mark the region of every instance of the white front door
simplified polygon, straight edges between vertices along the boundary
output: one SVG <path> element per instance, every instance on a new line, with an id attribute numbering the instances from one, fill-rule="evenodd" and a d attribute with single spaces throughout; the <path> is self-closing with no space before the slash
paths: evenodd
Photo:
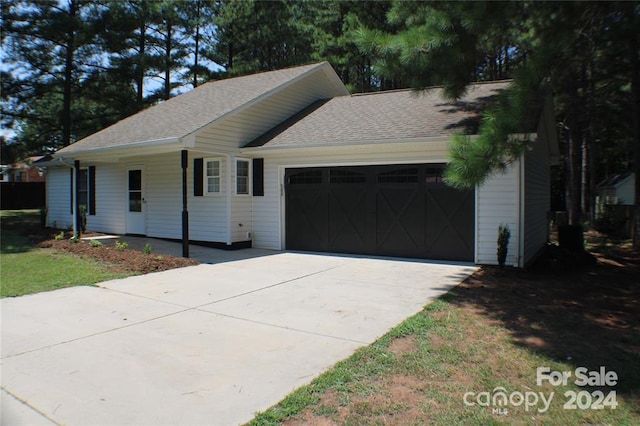
<path id="1" fill-rule="evenodd" d="M 135 234 L 146 235 L 146 206 L 144 188 L 144 170 L 142 166 L 131 166 L 128 168 L 127 181 L 127 197 L 126 232 L 129 234 Z"/>

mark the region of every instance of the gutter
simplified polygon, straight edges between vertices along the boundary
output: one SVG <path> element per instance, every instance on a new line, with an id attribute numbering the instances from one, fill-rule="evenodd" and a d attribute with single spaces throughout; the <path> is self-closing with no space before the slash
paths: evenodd
<path id="1" fill-rule="evenodd" d="M 302 144 L 292 144 L 267 146 L 239 148 L 240 154 L 264 154 L 274 152 L 289 152 L 302 149 L 335 148 L 340 149 L 373 148 L 377 146 L 384 145 L 390 146 L 397 145 L 401 145 L 405 146 L 413 144 L 420 145 L 431 143 L 450 143 L 451 139 L 451 135 L 446 136 L 403 138 L 369 139 L 350 141 L 322 142 L 314 142 Z M 477 135 L 469 135 L 472 139 L 477 138 Z"/>
<path id="2" fill-rule="evenodd" d="M 129 143 L 118 145 L 103 147 L 99 147 L 71 150 L 64 152 L 66 150 L 61 150 L 60 153 L 67 153 L 70 155 L 81 155 L 99 152 L 104 152 L 108 153 L 112 151 L 120 151 L 132 148 L 166 145 L 174 143 L 181 143 L 181 137 L 170 137 L 172 138 L 167 138 Z"/>

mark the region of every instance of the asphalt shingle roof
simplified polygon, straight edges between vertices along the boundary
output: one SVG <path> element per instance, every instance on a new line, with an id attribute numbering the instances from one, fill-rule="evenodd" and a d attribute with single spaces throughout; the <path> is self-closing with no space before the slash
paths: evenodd
<path id="1" fill-rule="evenodd" d="M 510 84 L 509 80 L 500 82 L 480 83 L 469 86 L 467 94 L 457 101 L 448 101 L 443 98 L 441 88 L 434 88 L 422 93 L 409 90 L 391 91 L 339 97 L 316 102 L 303 111 L 245 146 L 248 147 L 276 147 L 344 144 L 360 142 L 448 136 L 454 133 L 475 134 L 478 129 L 480 112 L 487 102 Z"/>
<path id="2" fill-rule="evenodd" d="M 309 65 L 210 82 L 126 118 L 65 148 L 59 152 L 68 154 L 89 149 L 123 146 L 136 143 L 183 137 L 188 135 L 213 121 L 289 81 L 315 68 L 322 67 L 322 63 Z"/>

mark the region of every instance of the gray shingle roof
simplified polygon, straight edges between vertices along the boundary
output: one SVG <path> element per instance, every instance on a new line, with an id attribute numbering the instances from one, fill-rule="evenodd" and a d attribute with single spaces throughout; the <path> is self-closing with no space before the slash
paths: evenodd
<path id="1" fill-rule="evenodd" d="M 314 103 L 305 110 L 281 124 L 271 131 L 249 143 L 245 147 L 277 147 L 343 144 L 361 142 L 449 136 L 454 133 L 475 134 L 478 129 L 480 112 L 485 104 L 500 91 L 510 85 L 509 81 L 478 83 L 470 86 L 465 96 L 456 101 L 446 101 L 442 96 L 442 88 L 436 88 L 420 93 L 409 90 L 391 91 L 338 97 Z"/>
<path id="2" fill-rule="evenodd" d="M 69 154 L 90 149 L 96 149 L 121 146 L 137 143 L 184 137 L 228 113 L 299 76 L 323 65 L 323 63 L 309 65 L 210 82 L 124 119 L 59 151 L 59 153 Z"/>

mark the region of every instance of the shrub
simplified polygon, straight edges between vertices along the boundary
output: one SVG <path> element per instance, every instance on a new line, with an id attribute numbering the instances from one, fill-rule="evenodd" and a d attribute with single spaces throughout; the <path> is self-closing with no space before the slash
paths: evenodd
<path id="1" fill-rule="evenodd" d="M 87 220 L 87 206 L 85 205 L 80 205 L 79 207 L 80 221 L 80 230 L 81 234 L 86 232 Z"/>
<path id="2" fill-rule="evenodd" d="M 92 247 L 102 247 L 103 245 L 104 244 L 97 240 L 91 240 L 90 245 Z"/>
<path id="3" fill-rule="evenodd" d="M 54 238 L 55 240 L 59 241 L 64 239 L 64 231 L 60 231 L 60 233 L 56 234 Z"/>
<path id="4" fill-rule="evenodd" d="M 501 224 L 498 229 L 497 250 L 497 258 L 500 268 L 504 268 L 506 260 L 510 235 L 510 231 L 508 225 L 503 225 Z"/>
<path id="5" fill-rule="evenodd" d="M 116 239 L 115 245 L 116 249 L 120 251 L 123 251 L 127 249 L 128 247 L 128 243 L 126 242 L 121 242 L 117 240 Z"/>
<path id="6" fill-rule="evenodd" d="M 152 246 L 148 243 L 146 243 L 142 251 L 143 251 L 144 254 L 151 254 L 152 250 Z"/>

